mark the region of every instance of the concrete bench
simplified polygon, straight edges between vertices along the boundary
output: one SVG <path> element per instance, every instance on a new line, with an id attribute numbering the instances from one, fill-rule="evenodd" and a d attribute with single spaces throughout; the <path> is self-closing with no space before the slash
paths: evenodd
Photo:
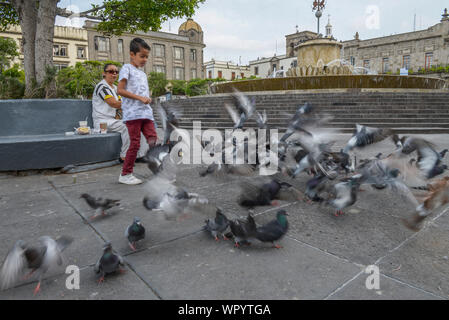
<path id="1" fill-rule="evenodd" d="M 119 133 L 65 136 L 65 132 L 74 131 L 74 127 L 78 127 L 78 121 L 88 119 L 88 126 L 92 127 L 92 104 L 90 100 L 50 99 L 24 99 L 22 100 L 0 100 L 0 171 L 59 168 L 72 164 L 81 165 L 115 160 L 119 158 L 121 143 L 121 138 Z"/>

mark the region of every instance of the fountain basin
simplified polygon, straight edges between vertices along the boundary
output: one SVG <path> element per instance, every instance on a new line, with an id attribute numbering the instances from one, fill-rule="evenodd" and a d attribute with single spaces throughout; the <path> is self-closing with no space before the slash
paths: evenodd
<path id="1" fill-rule="evenodd" d="M 383 88 L 388 89 L 443 89 L 447 88 L 447 82 L 441 79 L 412 76 L 386 75 L 327 75 L 323 76 L 289 77 L 281 78 L 274 78 L 250 80 L 238 81 L 215 84 L 211 88 L 212 93 L 231 93 L 236 89 L 243 92 L 269 91 L 290 90 L 327 89 L 379 89 Z"/>

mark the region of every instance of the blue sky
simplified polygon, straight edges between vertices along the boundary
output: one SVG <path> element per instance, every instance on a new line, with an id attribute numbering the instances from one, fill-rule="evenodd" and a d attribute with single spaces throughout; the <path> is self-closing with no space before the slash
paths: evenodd
<path id="1" fill-rule="evenodd" d="M 300 31 L 305 30 L 316 31 L 317 25 L 315 16 L 311 9 L 313 0 L 206 0 L 197 10 L 193 18 L 203 28 L 206 47 L 204 51 L 206 62 L 212 58 L 245 64 L 260 57 L 285 54 L 285 35 L 295 33 L 297 24 Z M 328 0 L 320 23 L 322 34 L 330 14 L 330 21 L 333 27 L 333 36 L 339 40 L 351 40 L 357 30 L 360 35 L 361 39 L 365 39 L 413 31 L 415 13 L 416 15 L 416 30 L 425 29 L 439 22 L 445 7 L 449 7 L 449 2 L 445 0 L 424 1 L 420 0 L 378 0 L 374 1 L 364 0 L 360 1 L 348 0 Z M 81 11 L 91 9 L 90 3 L 101 4 L 101 0 L 60 0 L 59 7 L 76 6 Z M 179 25 L 186 19 L 174 19 L 164 24 L 161 31 L 177 33 Z M 67 23 L 65 19 L 58 18 L 56 23 L 63 26 Z"/>

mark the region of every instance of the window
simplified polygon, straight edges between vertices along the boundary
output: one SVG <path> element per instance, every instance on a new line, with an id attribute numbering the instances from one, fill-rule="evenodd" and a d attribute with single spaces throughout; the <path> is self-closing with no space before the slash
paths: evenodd
<path id="1" fill-rule="evenodd" d="M 164 74 L 166 73 L 166 69 L 164 65 L 154 65 L 154 72 L 160 73 L 164 73 Z"/>
<path id="2" fill-rule="evenodd" d="M 174 78 L 177 80 L 184 80 L 184 68 L 179 67 L 175 67 L 174 70 Z"/>
<path id="3" fill-rule="evenodd" d="M 56 56 L 67 57 L 67 45 L 58 44 L 54 44 L 56 45 L 53 45 L 53 56 Z"/>
<path id="4" fill-rule="evenodd" d="M 297 66 L 297 60 L 295 60 L 292 62 L 292 65 L 295 69 Z"/>
<path id="5" fill-rule="evenodd" d="M 254 74 L 257 75 L 259 74 L 259 69 L 260 68 L 256 67 L 254 69 Z"/>
<path id="6" fill-rule="evenodd" d="M 99 36 L 95 36 L 94 38 L 94 42 L 95 50 L 99 51 L 108 52 L 110 51 L 110 43 L 109 38 Z"/>
<path id="7" fill-rule="evenodd" d="M 234 80 L 236 75 L 236 73 L 234 72 L 232 72 L 232 80 Z"/>
<path id="8" fill-rule="evenodd" d="M 118 39 L 118 45 L 117 49 L 118 55 L 123 55 L 124 50 L 123 41 L 122 39 Z"/>
<path id="9" fill-rule="evenodd" d="M 222 78 L 222 71 L 218 71 L 218 78 Z"/>
<path id="10" fill-rule="evenodd" d="M 53 66 L 59 71 L 64 68 L 67 68 L 68 66 L 68 64 L 60 64 L 54 63 Z"/>
<path id="11" fill-rule="evenodd" d="M 208 78 L 211 79 L 212 79 L 212 72 L 210 69 L 208 72 Z"/>
<path id="12" fill-rule="evenodd" d="M 426 53 L 425 58 L 425 69 L 429 69 L 432 65 L 433 61 L 433 54 L 431 51 L 430 53 Z"/>
<path id="13" fill-rule="evenodd" d="M 82 59 L 86 58 L 85 47 L 83 46 L 77 46 L 77 57 L 78 59 Z"/>
<path id="14" fill-rule="evenodd" d="M 191 49 L 190 52 L 190 60 L 193 61 L 197 61 L 196 53 L 196 49 Z"/>
<path id="15" fill-rule="evenodd" d="M 154 52 L 155 57 L 165 57 L 165 46 L 163 45 L 158 44 L 154 44 L 154 50 L 155 54 Z"/>
<path id="16" fill-rule="evenodd" d="M 370 67 L 370 60 L 364 60 L 363 62 L 363 66 L 364 68 L 369 69 Z"/>
<path id="17" fill-rule="evenodd" d="M 273 72 L 274 71 L 277 70 L 277 64 L 273 64 L 272 67 Z"/>
<path id="18" fill-rule="evenodd" d="M 184 58 L 184 48 L 180 47 L 174 47 L 174 58 L 179 60 L 183 60 Z"/>
<path id="19" fill-rule="evenodd" d="M 402 68 L 404 68 L 408 70 L 410 69 L 410 55 L 404 55 L 403 58 Z"/>
<path id="20" fill-rule="evenodd" d="M 382 65 L 382 72 L 385 73 L 389 72 L 389 58 L 383 58 Z"/>
<path id="21" fill-rule="evenodd" d="M 350 62 L 352 66 L 355 66 L 355 57 L 351 56 L 350 58 Z"/>
<path id="22" fill-rule="evenodd" d="M 191 69 L 191 79 L 196 79 L 197 77 L 197 69 Z"/>

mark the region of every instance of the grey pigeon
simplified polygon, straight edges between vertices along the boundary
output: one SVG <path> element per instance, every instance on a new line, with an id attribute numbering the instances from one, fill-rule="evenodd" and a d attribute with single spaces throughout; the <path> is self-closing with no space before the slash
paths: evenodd
<path id="1" fill-rule="evenodd" d="M 256 230 L 256 224 L 253 217 L 249 213 L 246 221 L 240 220 L 239 219 L 235 220 L 230 220 L 229 222 L 231 231 L 234 237 L 235 247 L 240 247 L 240 244 L 245 243 L 250 243 L 248 240 L 255 238 Z"/>
<path id="2" fill-rule="evenodd" d="M 105 211 L 116 206 L 120 206 L 120 200 L 106 199 L 100 198 L 102 197 L 96 198 L 86 193 L 83 193 L 80 197 L 80 198 L 84 198 L 89 206 L 93 209 L 100 209 L 103 216 L 105 215 Z M 97 217 L 97 213 L 96 213 L 90 218 L 92 219 L 96 217 Z"/>
<path id="3" fill-rule="evenodd" d="M 217 242 L 219 239 L 218 235 L 222 236 L 224 240 L 228 240 L 228 239 L 224 234 L 229 225 L 229 221 L 227 217 L 222 213 L 221 209 L 217 208 L 216 213 L 216 217 L 212 220 L 213 219 L 208 219 L 205 221 L 206 225 L 205 225 L 204 229 L 210 232 Z"/>
<path id="4" fill-rule="evenodd" d="M 235 101 L 235 104 L 239 112 L 238 112 L 231 106 L 229 104 L 225 104 L 225 107 L 229 113 L 234 123 L 234 129 L 242 129 L 245 122 L 253 115 L 255 108 L 254 103 L 255 105 L 255 99 L 254 97 L 250 100 L 247 96 L 235 89 L 232 95 Z"/>
<path id="5" fill-rule="evenodd" d="M 158 214 L 161 213 L 166 220 L 172 220 L 184 217 L 191 213 L 211 214 L 212 209 L 214 213 L 216 208 L 209 203 L 208 199 L 195 193 L 189 193 L 185 189 L 175 185 L 165 178 L 161 176 L 157 176 L 144 185 L 147 193 L 143 200 L 144 207 Z"/>
<path id="6" fill-rule="evenodd" d="M 351 150 L 356 147 L 364 147 L 381 141 L 393 135 L 392 130 L 387 128 L 375 128 L 369 127 L 362 125 L 356 124 L 356 129 L 353 135 L 346 145 L 343 151 L 344 153 L 348 153 Z"/>
<path id="7" fill-rule="evenodd" d="M 435 146 L 431 143 L 421 138 L 407 137 L 403 143 L 402 153 L 408 155 L 415 151 L 418 153 L 418 158 L 417 165 L 421 171 L 425 174 L 426 178 L 429 179 L 441 174 L 447 169 L 447 165 L 442 165 L 441 162 L 446 152 L 444 150 L 440 153 L 435 150 Z"/>
<path id="8" fill-rule="evenodd" d="M 266 242 L 271 242 L 275 248 L 281 248 L 281 245 L 274 244 L 274 242 L 279 240 L 287 233 L 289 226 L 287 219 L 288 213 L 284 210 L 278 210 L 277 214 L 275 219 L 262 226 L 256 228 L 256 237 L 259 241 Z"/>
<path id="9" fill-rule="evenodd" d="M 348 181 L 335 184 L 329 193 L 329 197 L 327 203 L 334 207 L 336 209 L 335 216 L 339 216 L 344 214 L 342 210 L 347 207 L 351 206 L 356 202 L 357 198 L 357 193 L 359 189 L 360 185 L 361 173 L 351 177 Z"/>
<path id="10" fill-rule="evenodd" d="M 13 248 L 8 254 L 3 264 L 0 274 L 0 287 L 3 289 L 9 288 L 16 283 L 22 278 L 28 279 L 33 274 L 38 274 L 38 283 L 33 293 L 36 294 L 40 291 L 41 282 L 44 274 L 52 267 L 58 265 L 62 265 L 62 252 L 73 240 L 71 237 L 63 236 L 55 240 L 48 236 L 41 236 L 34 245 L 29 244 L 22 240 L 17 241 Z M 28 274 L 24 275 L 27 270 L 29 270 Z"/>
<path id="11" fill-rule="evenodd" d="M 129 245 L 133 251 L 136 251 L 135 245 L 137 241 L 143 240 L 145 237 L 145 229 L 141 222 L 139 218 L 135 217 L 132 224 L 127 227 L 125 231 L 125 237 L 128 239 Z"/>
<path id="12" fill-rule="evenodd" d="M 99 277 L 98 283 L 104 282 L 104 278 L 106 275 L 114 273 L 118 271 L 122 273 L 125 271 L 119 267 L 126 265 L 125 264 L 123 258 L 119 255 L 114 253 L 112 250 L 112 246 L 109 242 L 104 245 L 103 249 L 103 253 L 102 255 L 94 267 L 94 271 Z"/>

